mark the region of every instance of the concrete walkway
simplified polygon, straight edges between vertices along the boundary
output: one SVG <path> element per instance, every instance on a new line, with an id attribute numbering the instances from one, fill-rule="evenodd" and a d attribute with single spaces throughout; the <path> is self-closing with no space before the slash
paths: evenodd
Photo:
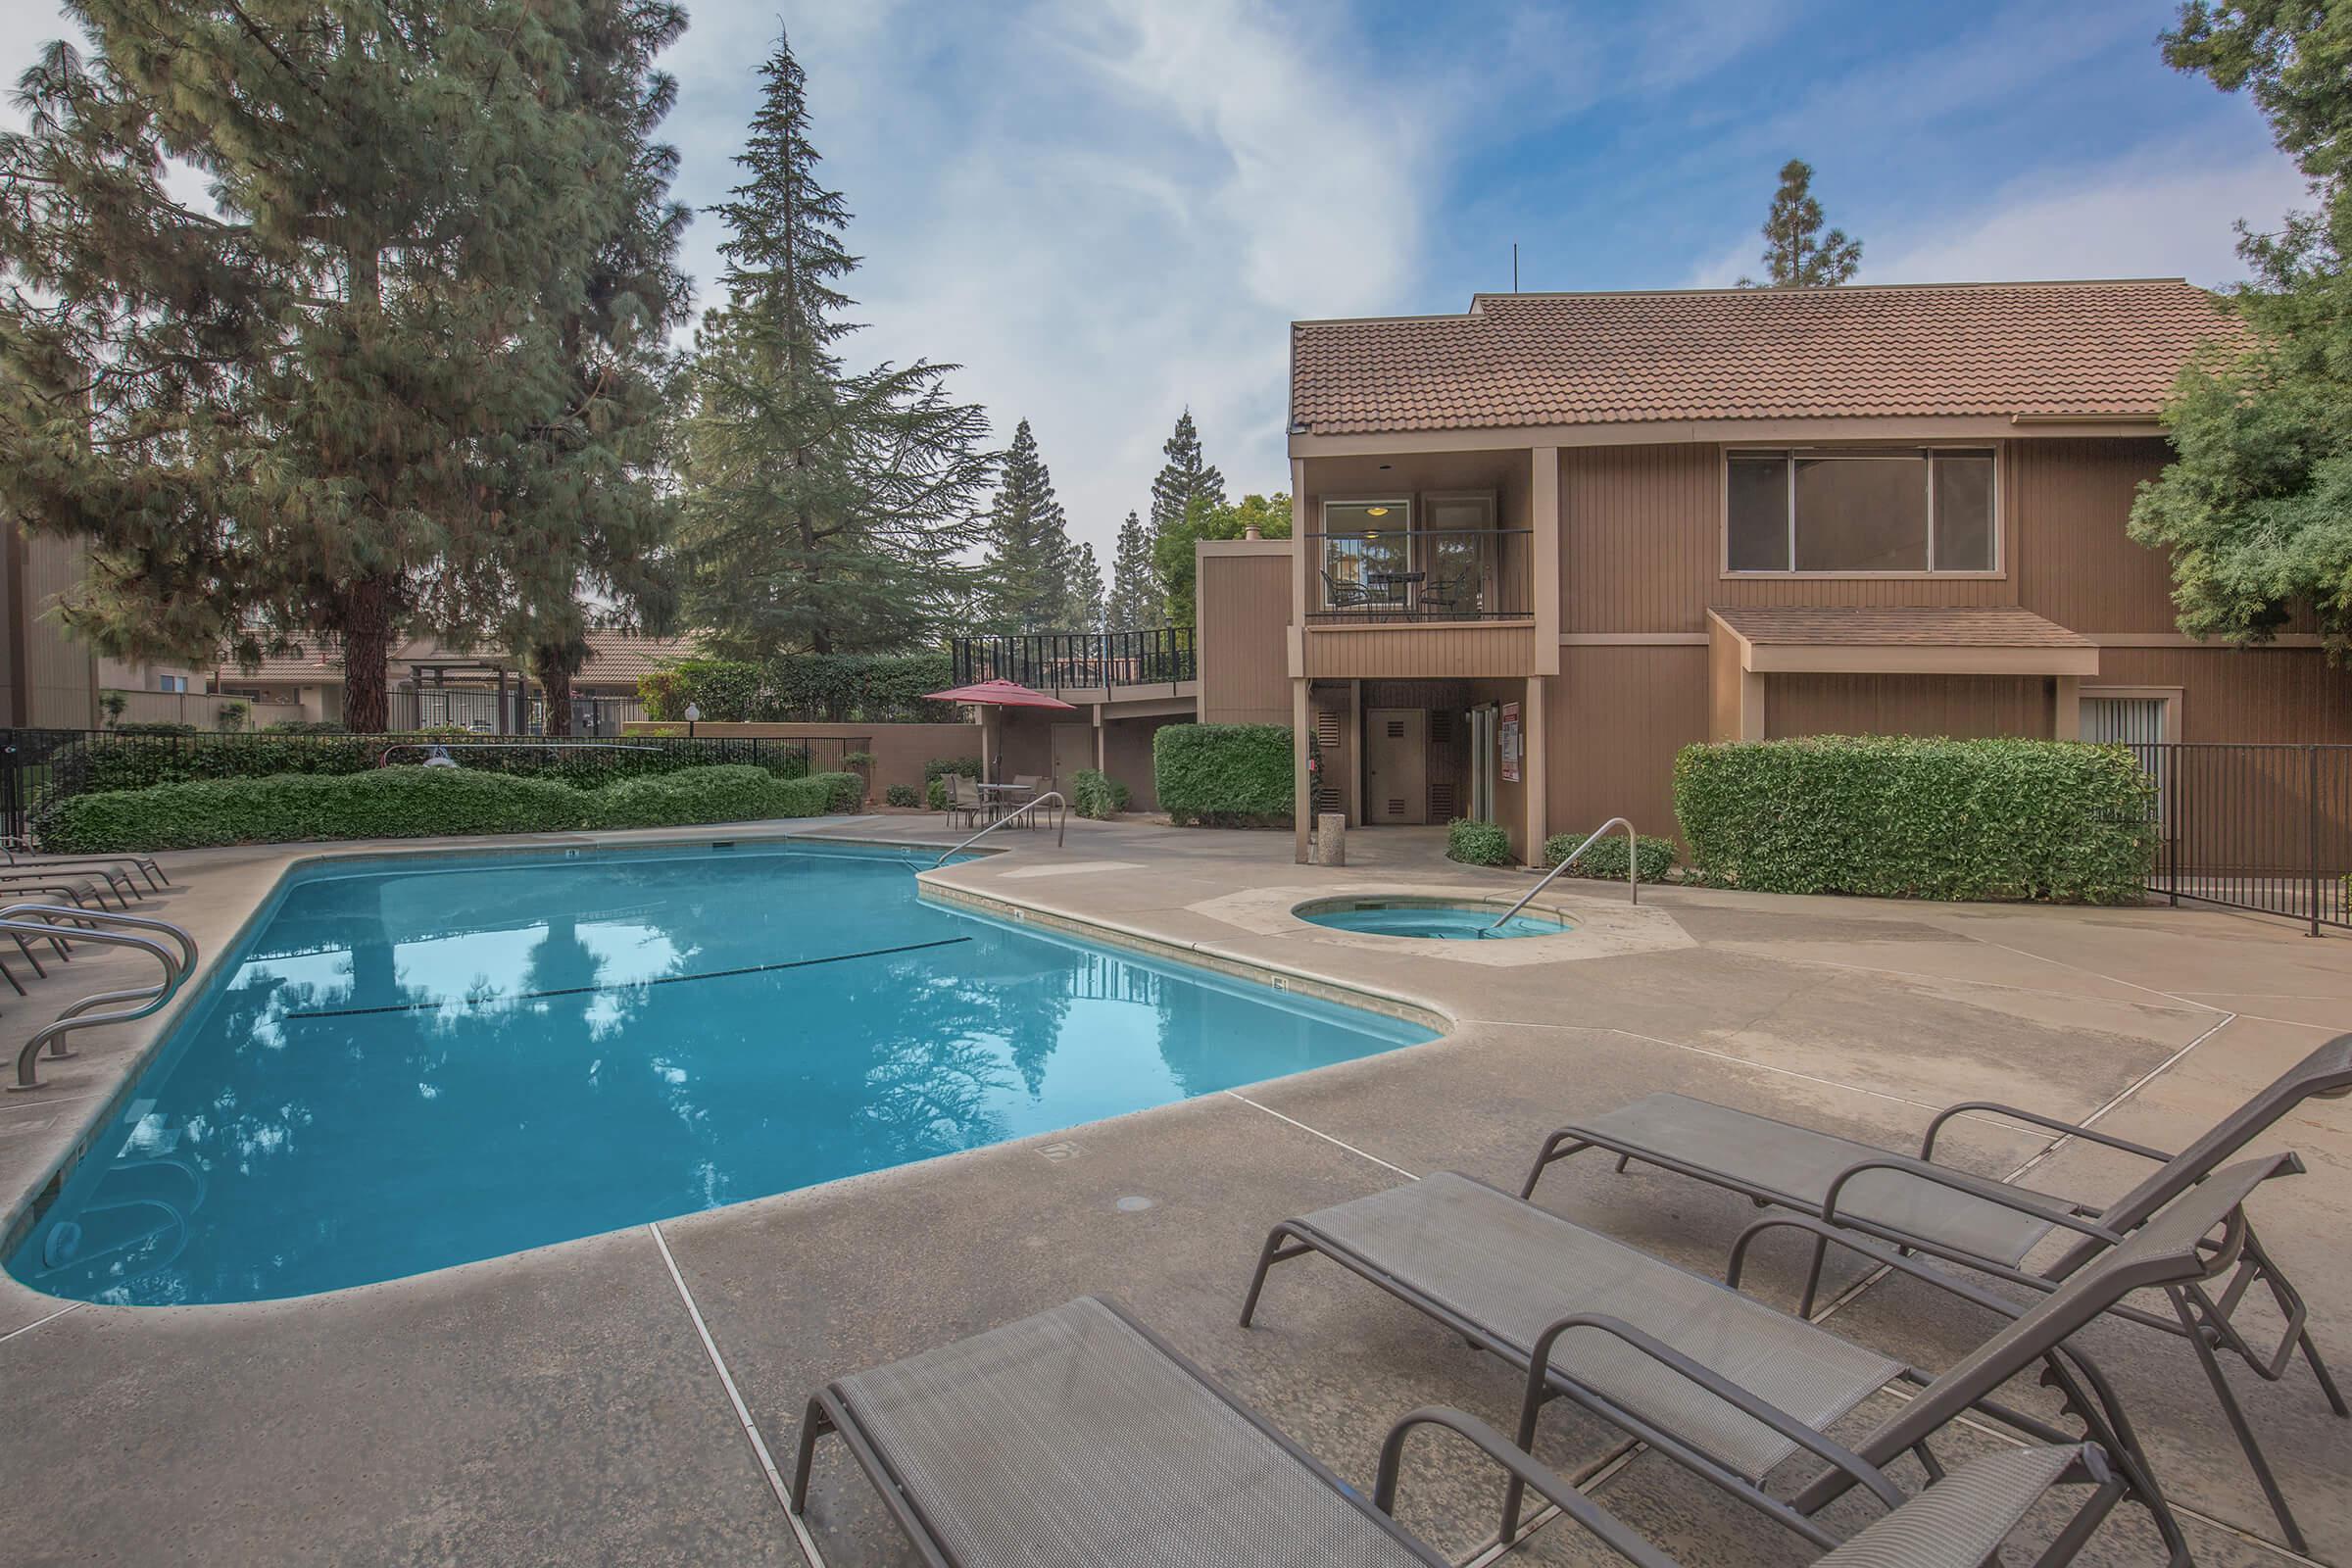
<path id="1" fill-rule="evenodd" d="M 1277 1272 L 1255 1330 L 1233 1324 L 1254 1249 L 1273 1220 L 1445 1167 L 1514 1187 L 1543 1133 L 1569 1115 L 1669 1088 L 1900 1147 L 1948 1100 L 2011 1099 L 2176 1148 L 2352 1018 L 2352 941 L 2220 912 L 1921 906 L 1653 889 L 1628 911 L 1623 886 L 1562 882 L 1580 934 L 1484 948 L 1348 937 L 1288 918 L 1299 899 L 1377 887 L 1514 897 L 1530 879 L 1447 864 L 1434 834 L 1359 833 L 1344 869 L 1291 865 L 1288 836 L 1074 822 L 1060 850 L 1046 833 L 1007 833 L 1011 852 L 936 873 L 937 893 L 1102 928 L 1222 967 L 1270 970 L 1452 1019 L 1435 1043 L 1035 1139 L 369 1288 L 278 1303 L 161 1309 L 74 1306 L 0 1283 L 0 1458 L 10 1479 L 5 1562 L 802 1562 L 805 1551 L 774 1494 L 808 1391 L 826 1379 L 1090 1292 L 1115 1294 L 1359 1487 L 1394 1417 L 1432 1400 L 1508 1421 L 1516 1379 L 1365 1285 L 1314 1261 Z M 2084 1337 L 2132 1412 L 2207 1563 L 2286 1563 L 2276 1529 L 2182 1346 L 2123 1324 Z M 2352 1372 L 2352 1105 L 2307 1104 L 2270 1142 L 2301 1151 L 2311 1174 L 2273 1184 L 2256 1204 L 2265 1241 L 2312 1299 L 2323 1351 Z M 1542 1198 L 1560 1212 L 1710 1275 L 1753 1210 L 1714 1190 L 1588 1158 L 1554 1168 Z M 2352 1436 L 2298 1371 L 2277 1387 L 2236 1380 L 2324 1561 L 2352 1563 Z M 0 1202 L 14 1207 L 128 1081 L 145 1042 L 126 1028 L 0 1103 Z M 1609 1475 L 1600 1495 L 1690 1563 L 1805 1560 L 1665 1462 L 1643 1454 Z M 1984 1317 L 1915 1285 L 1870 1282 L 1838 1298 L 1837 1330 L 1930 1368 L 1947 1363 L 1985 1333 Z M 1966 1168 L 2102 1199 L 2137 1178 L 2128 1159 L 1970 1119 L 1950 1147 Z M 155 903 L 220 954 L 297 850 L 172 856 L 181 890 Z M 1432 1447 L 1407 1475 L 1405 1520 L 1459 1555 L 1482 1544 L 1499 1494 L 1485 1471 Z M 838 1446 L 820 1462 L 810 1543 L 834 1565 L 911 1561 Z M 1607 1430 L 1555 1406 L 1540 1448 L 1564 1468 L 1613 1448 Z M 2101 1532 L 2091 1561 L 2156 1561 L 2153 1533 L 2128 1511 Z M 795 829 L 937 843 L 936 817 L 879 817 Z M 1517 1553 L 1532 1562 L 1602 1560 L 1557 1525 Z M 1788 1305 L 1801 1258 L 1784 1246 L 1752 1286 Z M 17 1038 L 62 995 L 54 982 L 0 1017 Z"/>

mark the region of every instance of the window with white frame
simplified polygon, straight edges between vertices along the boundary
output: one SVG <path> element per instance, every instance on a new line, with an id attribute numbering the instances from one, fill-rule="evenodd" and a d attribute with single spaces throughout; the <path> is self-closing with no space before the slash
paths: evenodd
<path id="1" fill-rule="evenodd" d="M 1982 448 L 1734 450 L 1726 453 L 1726 568 L 1737 573 L 1858 573 L 1989 572 L 1998 569 L 1998 517 L 1993 450 Z"/>
<path id="2" fill-rule="evenodd" d="M 158 690 L 167 693 L 186 693 L 189 689 L 189 676 L 182 674 L 159 674 L 158 679 Z"/>

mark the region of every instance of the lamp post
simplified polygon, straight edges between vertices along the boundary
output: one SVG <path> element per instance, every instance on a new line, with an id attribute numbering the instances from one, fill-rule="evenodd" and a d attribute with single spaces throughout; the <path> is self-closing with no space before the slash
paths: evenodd
<path id="1" fill-rule="evenodd" d="M 684 715 L 689 725 L 689 738 L 693 738 L 695 734 L 695 726 L 701 716 L 701 711 L 698 705 L 691 703 L 687 706 Z"/>

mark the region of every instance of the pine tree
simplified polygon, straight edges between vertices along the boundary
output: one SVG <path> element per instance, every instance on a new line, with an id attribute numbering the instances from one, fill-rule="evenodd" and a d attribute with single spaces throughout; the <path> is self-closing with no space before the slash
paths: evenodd
<path id="1" fill-rule="evenodd" d="M 591 20 L 578 73 L 583 97 L 619 127 L 631 149 L 603 233 L 583 236 L 594 252 L 582 293 L 548 303 L 571 373 L 568 406 L 510 453 L 499 479 L 501 523 L 493 566 L 478 585 L 490 595 L 459 622 L 488 624 L 541 687 L 547 735 L 571 733 L 571 684 L 588 660 L 590 623 L 658 632 L 670 630 L 677 599 L 662 554 L 675 525 L 676 498 L 656 474 L 664 453 L 673 366 L 667 336 L 686 317 L 691 288 L 676 260 L 689 210 L 668 196 L 678 162 L 676 149 L 651 140 L 676 99 L 675 80 L 653 67 L 655 58 L 686 25 L 680 7 L 647 0 L 604 0 L 583 10 Z"/>
<path id="2" fill-rule="evenodd" d="M 1027 633 L 1072 629 L 1074 554 L 1067 533 L 1065 513 L 1055 496 L 1049 468 L 1041 457 L 1029 421 L 1020 420 L 1004 462 L 1000 484 L 988 520 L 988 552 L 982 570 L 988 593 L 990 628 L 1001 632 Z"/>
<path id="3" fill-rule="evenodd" d="M 1822 234 L 1823 211 L 1809 189 L 1814 171 L 1802 160 L 1790 160 L 1780 172 L 1778 188 L 1761 232 L 1768 242 L 1763 257 L 1768 274 L 1763 285 L 1743 276 L 1739 287 L 1801 287 L 1838 285 L 1848 281 L 1858 270 L 1863 245 L 1837 228 Z"/>
<path id="4" fill-rule="evenodd" d="M 995 468 L 982 410 L 950 401 L 945 378 L 958 367 L 924 362 L 848 372 L 834 347 L 856 327 L 841 317 L 853 302 L 836 286 L 858 266 L 842 242 L 850 215 L 842 196 L 818 183 L 802 70 L 782 37 L 762 72 L 766 87 L 740 164 L 747 176 L 714 211 L 728 223 L 725 307 L 710 312 L 697 335 L 681 465 L 685 506 L 680 534 L 687 610 L 719 652 L 761 658 L 779 651 L 896 652 L 918 644 L 941 626 L 963 585 L 959 554 L 981 539 L 985 523 L 974 509 Z"/>
<path id="5" fill-rule="evenodd" d="M 1163 450 L 1166 461 L 1152 482 L 1150 517 L 1151 538 L 1155 549 L 1160 540 L 1182 529 L 1187 511 L 1198 499 L 1212 507 L 1221 508 L 1227 504 L 1221 472 L 1215 467 L 1205 465 L 1195 424 L 1188 406 L 1181 414 Z"/>
<path id="6" fill-rule="evenodd" d="M 1106 629 L 1108 606 L 1104 582 L 1096 552 L 1090 541 L 1078 545 L 1072 567 L 1065 622 L 1070 630 L 1098 633 Z"/>
<path id="7" fill-rule="evenodd" d="M 96 53 L 52 43 L 22 81 L 28 130 L 0 139 L 0 258 L 14 285 L 0 301 L 0 502 L 33 527 L 87 536 L 91 574 L 62 612 L 78 633 L 118 657 L 253 658 L 297 636 L 340 645 L 350 724 L 383 726 L 386 652 L 402 623 L 451 595 L 450 562 L 477 555 L 498 519 L 482 468 L 564 410 L 571 379 L 545 304 L 577 289 L 587 258 L 579 233 L 628 151 L 575 87 L 588 8 L 549 8 L 522 0 L 388 0 L 357 9 L 273 0 L 120 0 L 71 5 Z M 174 199 L 163 182 L 169 157 L 208 177 L 212 211 Z"/>
<path id="8" fill-rule="evenodd" d="M 1165 588 L 1157 574 L 1150 536 L 1132 509 L 1119 528 L 1113 558 L 1107 618 L 1110 630 L 1148 629 L 1163 625 Z"/>

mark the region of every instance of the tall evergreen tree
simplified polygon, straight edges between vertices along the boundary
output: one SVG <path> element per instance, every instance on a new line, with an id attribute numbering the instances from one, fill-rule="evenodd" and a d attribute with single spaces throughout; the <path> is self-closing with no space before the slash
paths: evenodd
<path id="1" fill-rule="evenodd" d="M 653 61 L 686 26 L 683 10 L 661 0 L 600 0 L 582 11 L 590 20 L 578 74 L 584 100 L 624 129 L 631 151 L 605 233 L 582 236 L 594 249 L 585 286 L 575 297 L 548 301 L 571 381 L 565 408 L 508 452 L 500 473 L 500 522 L 489 569 L 475 579 L 488 598 L 456 616 L 459 626 L 488 625 L 499 643 L 516 653 L 544 695 L 546 734 L 571 732 L 571 683 L 588 660 L 590 622 L 662 632 L 673 622 L 677 599 L 663 553 L 675 523 L 675 493 L 659 478 L 674 367 L 667 334 L 685 318 L 691 292 L 676 257 L 690 212 L 668 195 L 678 163 L 676 149 L 652 139 L 676 98 L 676 84 Z"/>
<path id="2" fill-rule="evenodd" d="M 1137 513 L 1131 510 L 1119 528 L 1113 557 L 1107 615 L 1108 626 L 1114 630 L 1147 629 L 1162 625 L 1165 589 L 1156 572 L 1152 540 Z"/>
<path id="3" fill-rule="evenodd" d="M 1155 555 L 1159 541 L 1181 531 L 1189 509 L 1197 500 L 1215 509 L 1227 505 L 1223 480 L 1218 468 L 1205 464 L 1195 424 L 1188 406 L 1180 415 L 1169 439 L 1162 445 L 1165 462 L 1152 483 L 1149 519 L 1151 539 Z"/>
<path id="4" fill-rule="evenodd" d="M 117 656 L 212 659 L 226 645 L 242 660 L 298 636 L 339 643 L 353 727 L 384 724 L 386 652 L 402 623 L 446 591 L 449 567 L 496 525 L 497 489 L 485 469 L 564 409 L 572 381 L 546 305 L 579 286 L 583 216 L 599 213 L 629 154 L 624 137 L 587 103 L 574 76 L 597 7 L 550 8 L 523 0 L 398 0 L 327 9 L 296 0 L 70 0 L 94 55 L 52 43 L 21 82 L 29 128 L 0 138 L 0 260 L 11 285 L 0 302 L 0 502 L 32 526 L 90 538 L 90 578 L 63 609 L 69 625 Z M 164 179 L 173 159 L 208 178 L 212 210 L 173 198 Z"/>
<path id="5" fill-rule="evenodd" d="M 1809 190 L 1814 169 L 1802 160 L 1790 160 L 1780 172 L 1778 188 L 1761 231 L 1768 244 L 1763 256 L 1767 274 L 1763 283 L 1742 277 L 1740 287 L 1801 287 L 1838 285 L 1850 280 L 1859 267 L 1863 244 L 1836 228 L 1822 234 L 1823 211 Z"/>
<path id="6" fill-rule="evenodd" d="M 1094 633 L 1106 629 L 1108 607 L 1105 585 L 1097 555 L 1090 541 L 1078 545 L 1071 571 L 1066 621 L 1070 630 Z"/>
<path id="7" fill-rule="evenodd" d="M 916 645 L 938 629 L 962 586 L 958 555 L 983 537 L 984 521 L 975 511 L 995 467 L 982 410 L 950 400 L 945 380 L 956 367 L 926 362 L 848 371 L 835 346 L 856 327 L 841 317 L 853 302 L 837 286 L 858 265 L 842 241 L 850 216 L 842 196 L 817 181 L 818 155 L 809 142 L 805 74 L 782 37 L 762 71 L 765 90 L 740 164 L 747 176 L 714 211 L 726 220 L 726 306 L 709 313 L 697 337 L 681 461 L 684 512 L 679 537 L 687 613 L 708 629 L 717 651 L 760 658 L 780 651 L 891 652 Z"/>
<path id="8" fill-rule="evenodd" d="M 1023 418 L 1016 427 L 988 521 L 988 553 L 982 569 L 987 587 L 991 629 L 1025 633 L 1077 629 L 1071 622 L 1078 609 L 1073 596 L 1074 552 L 1066 530 L 1066 514 L 1056 498 L 1049 468 L 1041 457 L 1029 422 Z"/>

